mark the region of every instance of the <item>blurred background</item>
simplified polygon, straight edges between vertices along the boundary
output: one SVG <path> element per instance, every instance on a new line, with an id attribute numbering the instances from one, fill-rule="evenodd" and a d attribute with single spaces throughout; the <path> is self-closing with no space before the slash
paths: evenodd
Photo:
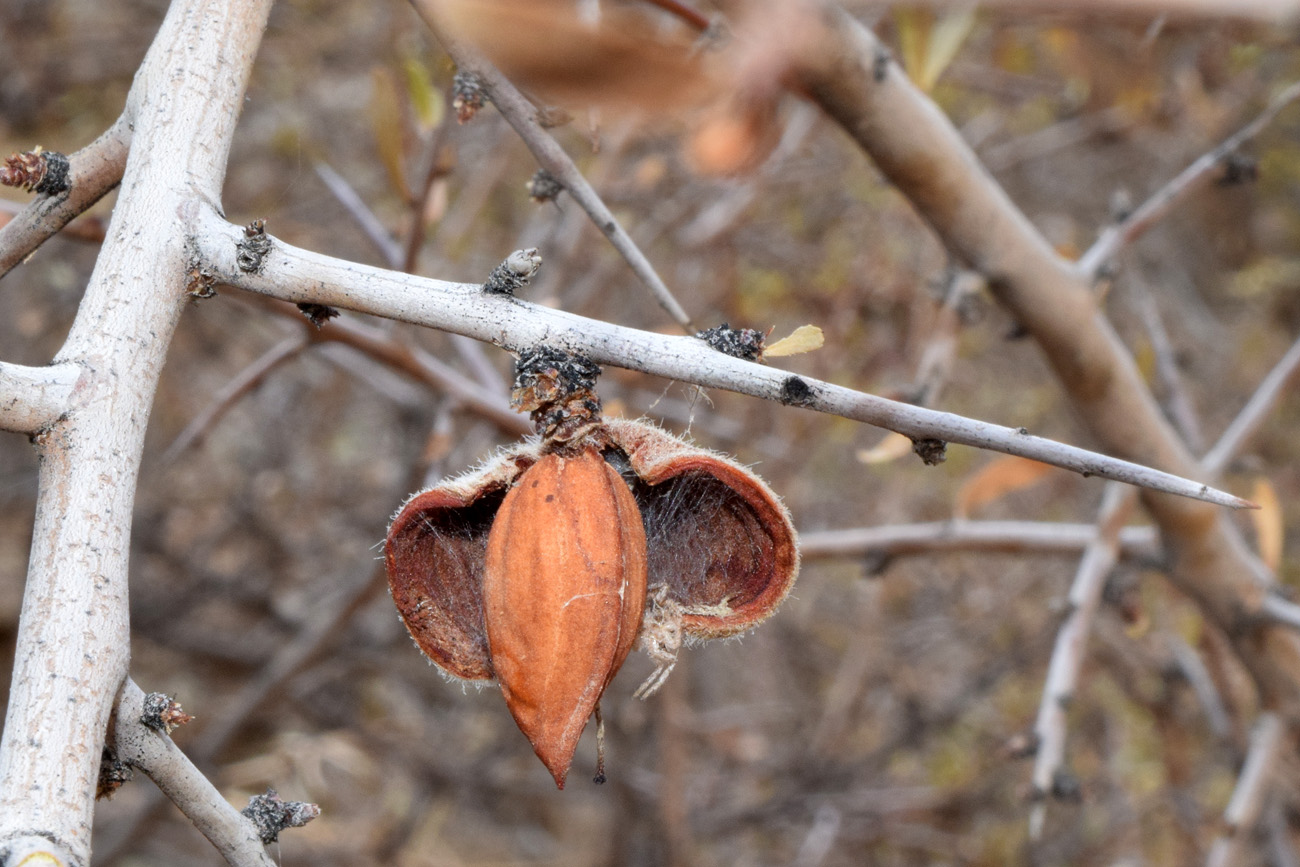
<path id="1" fill-rule="evenodd" d="M 822 556 L 811 548 L 792 599 L 753 635 L 687 650 L 662 692 L 642 703 L 630 694 L 654 666 L 638 652 L 605 695 L 609 784 L 593 786 L 594 736 L 585 734 L 566 790 L 558 793 L 495 691 L 446 682 L 414 647 L 391 606 L 378 557 L 388 519 L 411 491 L 471 466 L 518 433 L 385 364 L 266 302 L 230 289 L 193 304 L 173 343 L 146 444 L 132 559 L 133 678 L 146 690 L 172 694 L 196 720 L 173 735 L 236 805 L 272 786 L 285 798 L 319 803 L 323 817 L 277 844 L 282 862 L 328 865 L 1171 864 L 1203 859 L 1235 781 L 1255 704 L 1246 675 L 1189 604 L 1141 561 L 1127 561 L 1111 576 L 1070 720 L 1069 761 L 1039 841 L 1027 837 L 1030 763 L 1022 759 L 1077 556 L 999 553 Z M 771 363 L 814 377 L 1090 446 L 1030 340 L 951 264 L 926 228 L 836 127 L 792 96 L 783 103 L 774 153 L 738 178 L 701 177 L 682 154 L 687 121 L 574 114 L 554 132 L 702 328 L 724 322 L 783 335 L 808 322 L 825 330 L 825 348 Z M 626 326 L 675 333 L 675 327 L 570 198 L 535 203 L 526 188 L 537 163 L 491 106 L 462 127 L 449 106 L 453 67 L 408 5 L 285 0 L 274 7 L 233 149 L 223 204 L 232 222 L 264 218 L 272 234 L 307 249 L 453 281 L 478 282 L 513 249 L 538 246 L 546 263 L 524 298 Z M 859 8 L 1051 243 L 1079 255 L 1125 202 L 1137 203 L 1253 116 L 1300 71 L 1294 33 L 1237 23 L 1002 12 L 952 13 Z M 1104 303 L 1153 383 L 1161 358 L 1172 360 L 1204 441 L 1211 444 L 1300 330 L 1300 109 L 1291 108 L 1206 189 L 1126 253 Z M 754 466 L 783 497 L 803 533 L 969 517 L 1062 522 L 1093 521 L 1103 485 L 1056 471 L 1021 481 L 994 456 L 955 446 L 938 468 L 890 452 L 881 430 L 778 405 L 607 368 L 599 389 L 610 412 L 650 418 Z M 0 7 L 0 150 L 80 149 L 113 122 L 167 4 L 154 0 L 10 0 Z M 96 222 L 110 217 L 112 194 L 81 225 L 88 240 L 54 238 L 0 284 L 0 357 L 42 365 L 60 348 L 94 262 Z M 98 864 L 220 864 L 209 844 L 141 777 L 101 804 L 95 824 Z M 1225 483 L 1241 495 L 1275 494 L 1267 531 L 1283 582 L 1292 583 L 1300 400 L 1286 398 Z M 0 697 L 10 673 L 37 483 L 36 457 L 20 436 L 0 437 Z M 500 400 L 513 365 L 504 351 L 343 312 L 390 345 L 420 348 Z M 1300 780 L 1289 758 L 1281 795 L 1244 863 L 1295 864 Z M 1207 671 L 1226 717 L 1206 713 L 1185 650 Z M 945 378 L 926 380 L 921 359 L 947 340 L 956 351 Z M 940 311 L 955 282 L 967 286 L 952 317 Z"/>

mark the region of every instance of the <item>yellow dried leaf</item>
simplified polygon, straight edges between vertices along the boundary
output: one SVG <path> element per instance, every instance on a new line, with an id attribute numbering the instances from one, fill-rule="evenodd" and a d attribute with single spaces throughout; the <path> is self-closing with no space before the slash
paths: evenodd
<path id="1" fill-rule="evenodd" d="M 974 511 L 1011 493 L 1034 485 L 1047 475 L 1053 468 L 1043 463 L 1016 456 L 1006 455 L 995 459 L 967 480 L 958 491 L 955 512 L 958 518 L 967 518 Z"/>
<path id="2" fill-rule="evenodd" d="M 952 10 L 942 15 L 929 31 L 925 57 L 920 76 L 916 83 L 925 91 L 930 91 L 956 56 L 960 48 L 973 29 L 976 17 L 974 7 Z"/>
<path id="3" fill-rule="evenodd" d="M 859 450 L 856 455 L 857 459 L 861 462 L 870 465 L 888 463 L 912 453 L 912 442 L 908 437 L 896 432 L 891 432 L 882 439 L 877 445 L 870 449 Z"/>
<path id="4" fill-rule="evenodd" d="M 374 138 L 380 161 L 384 167 L 395 192 L 404 200 L 409 200 L 410 194 L 405 175 L 404 162 L 405 147 L 404 134 L 405 128 L 398 85 L 391 71 L 382 67 L 375 67 L 372 76 L 372 96 L 369 107 Z"/>
<path id="5" fill-rule="evenodd" d="M 1257 544 L 1260 558 L 1270 569 L 1276 571 L 1281 563 L 1285 534 L 1282 507 L 1275 489 L 1269 481 L 1261 477 L 1254 482 L 1251 498 L 1260 508 L 1249 513 L 1255 530 Z"/>
<path id="6" fill-rule="evenodd" d="M 930 91 L 951 63 L 961 46 L 972 31 L 975 21 L 975 8 L 954 9 L 936 17 L 934 10 L 923 8 L 910 8 L 896 9 L 894 13 L 902 63 L 908 75 L 921 90 Z"/>
<path id="7" fill-rule="evenodd" d="M 824 336 L 822 331 L 819 327 L 812 325 L 803 325 L 794 330 L 789 336 L 783 338 L 764 348 L 763 357 L 780 357 L 806 353 L 821 348 L 824 344 Z"/>

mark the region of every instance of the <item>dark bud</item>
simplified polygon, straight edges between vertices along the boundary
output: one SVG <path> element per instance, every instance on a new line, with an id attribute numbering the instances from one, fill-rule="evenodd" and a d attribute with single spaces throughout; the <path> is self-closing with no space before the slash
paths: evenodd
<path id="1" fill-rule="evenodd" d="M 263 267 L 265 257 L 271 248 L 271 239 L 265 232 L 265 220 L 259 219 L 248 224 L 244 229 L 245 238 L 238 243 L 237 250 L 237 266 L 246 273 L 260 273 Z"/>
<path id="2" fill-rule="evenodd" d="M 170 697 L 162 693 L 151 693 L 145 696 L 140 722 L 145 726 L 153 730 L 169 734 L 176 728 L 193 720 L 193 716 L 184 712 L 179 704 Z"/>
<path id="3" fill-rule="evenodd" d="M 1079 803 L 1082 799 L 1082 785 L 1077 776 L 1071 771 L 1065 768 L 1058 768 L 1052 777 L 1051 796 L 1057 800 L 1073 803 Z"/>
<path id="4" fill-rule="evenodd" d="M 240 812 L 253 823 L 263 844 L 269 844 L 277 841 L 279 833 L 287 828 L 303 826 L 320 815 L 320 808 L 314 804 L 292 801 L 282 801 L 274 789 L 268 789 L 264 795 L 254 796 L 246 808 Z"/>
<path id="5" fill-rule="evenodd" d="M 933 466 L 942 463 L 946 460 L 946 442 L 942 440 L 933 438 L 923 438 L 921 439 L 913 439 L 913 450 L 923 461 L 927 465 Z"/>
<path id="6" fill-rule="evenodd" d="M 1256 181 L 1258 177 L 1258 163 L 1255 158 L 1238 152 L 1233 152 L 1226 157 L 1223 162 L 1223 173 L 1216 183 L 1222 186 L 1230 186 L 1244 184 Z"/>
<path id="7" fill-rule="evenodd" d="M 713 349 L 727 355 L 749 361 L 757 361 L 761 358 L 764 348 L 765 336 L 763 332 L 753 329 L 733 329 L 726 322 L 716 327 L 697 332 L 696 336 L 706 342 Z"/>
<path id="8" fill-rule="evenodd" d="M 516 376 L 511 395 L 511 404 L 520 412 L 529 412 L 538 432 L 546 443 L 564 444 L 573 441 L 601 422 L 601 403 L 593 388 L 602 369 L 591 360 L 555 347 L 543 345 L 521 354 L 516 366 Z"/>
<path id="9" fill-rule="evenodd" d="M 200 299 L 205 299 L 213 297 L 217 294 L 216 289 L 216 278 L 211 269 L 197 261 L 192 261 L 188 267 L 186 289 L 191 296 Z"/>
<path id="10" fill-rule="evenodd" d="M 56 195 L 70 188 L 70 162 L 64 154 L 53 151 L 45 151 L 39 147 L 32 151 L 14 154 L 6 158 L 4 167 L 0 169 L 0 185 L 18 187 L 40 194 Z"/>
<path id="11" fill-rule="evenodd" d="M 795 406 L 808 406 L 813 402 L 815 395 L 811 386 L 798 376 L 792 376 L 784 380 L 781 387 L 780 399 L 783 404 Z"/>
<path id="12" fill-rule="evenodd" d="M 476 73 L 462 71 L 456 73 L 453 79 L 453 107 L 456 111 L 458 123 L 463 125 L 473 119 L 477 113 L 488 101 L 488 97 L 481 80 Z"/>
<path id="13" fill-rule="evenodd" d="M 556 200 L 559 194 L 563 192 L 565 188 L 558 178 L 544 168 L 538 169 L 528 183 L 527 187 L 531 200 L 538 203 L 543 203 Z"/>
<path id="14" fill-rule="evenodd" d="M 112 750 L 105 748 L 102 754 L 96 794 L 96 800 L 110 798 L 124 784 L 132 779 L 134 772 L 131 766 L 119 760 Z"/>
<path id="15" fill-rule="evenodd" d="M 338 310 L 326 305 L 311 303 L 300 303 L 296 306 L 318 330 L 328 321 L 341 315 Z"/>
<path id="16" fill-rule="evenodd" d="M 513 296 L 517 290 L 527 285 L 540 268 L 543 261 L 535 247 L 516 251 L 495 267 L 482 287 L 483 291 L 490 294 Z"/>

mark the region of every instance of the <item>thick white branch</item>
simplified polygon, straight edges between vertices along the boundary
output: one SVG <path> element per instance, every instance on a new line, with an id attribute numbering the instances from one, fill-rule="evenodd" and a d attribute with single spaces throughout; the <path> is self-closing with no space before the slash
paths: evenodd
<path id="1" fill-rule="evenodd" d="M 63 364 L 46 367 L 31 367 L 0 362 L 0 429 L 32 435 L 52 424 L 69 409 L 71 396 L 77 380 L 78 370 L 74 365 Z"/>
<path id="2" fill-rule="evenodd" d="M 218 791 L 165 733 L 150 729 L 142 723 L 145 693 L 129 678 L 122 689 L 114 722 L 115 752 L 118 760 L 145 773 L 215 847 L 232 867 L 275 867 L 275 861 L 267 853 L 253 824 L 223 798 Z"/>
<path id="3" fill-rule="evenodd" d="M 1023 429 L 1014 429 L 894 401 L 724 355 L 693 336 L 668 336 L 626 328 L 539 306 L 510 297 L 483 293 L 478 286 L 422 278 L 341 260 L 297 248 L 276 239 L 259 272 L 246 274 L 237 264 L 237 246 L 244 232 L 209 208 L 194 209 L 192 244 L 221 282 L 297 303 L 307 302 L 335 306 L 422 325 L 483 340 L 513 351 L 550 343 L 583 354 L 597 362 L 632 369 L 675 380 L 727 390 L 845 417 L 902 433 L 917 442 L 929 440 L 962 444 L 1021 456 L 1078 472 L 1237 508 L 1251 507 L 1250 502 L 1191 480 L 1032 435 Z"/>
<path id="4" fill-rule="evenodd" d="M 78 380 L 67 409 L 36 441 L 41 454 L 40 490 L 6 718 L 0 745 L 0 852 L 19 837 L 43 836 L 67 849 L 72 866 L 89 864 L 94 798 L 106 728 L 129 662 L 127 571 L 134 497 L 144 436 L 158 378 L 172 334 L 187 303 L 186 274 L 189 257 L 180 223 L 183 209 L 196 201 L 218 202 L 230 142 L 271 0 L 175 0 L 127 96 L 126 117 L 133 126 L 132 145 L 111 225 L 70 334 L 56 362 L 78 369 Z"/>

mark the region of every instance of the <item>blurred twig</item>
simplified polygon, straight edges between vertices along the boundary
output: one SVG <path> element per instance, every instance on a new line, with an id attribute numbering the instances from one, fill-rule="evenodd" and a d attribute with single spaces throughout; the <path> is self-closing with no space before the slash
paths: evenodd
<path id="1" fill-rule="evenodd" d="M 1134 489 L 1112 484 L 1106 486 L 1099 512 L 1095 538 L 1085 549 L 1069 593 L 1067 613 L 1058 633 L 1034 729 L 1035 761 L 1032 777 L 1034 803 L 1030 814 L 1029 833 L 1031 840 L 1039 839 L 1043 829 L 1048 799 L 1056 793 L 1056 781 L 1064 766 L 1067 709 L 1074 694 L 1084 659 L 1092 622 L 1106 579 L 1118 559 L 1120 531 L 1137 501 Z"/>
<path id="2" fill-rule="evenodd" d="M 349 182 L 329 165 L 321 161 L 314 164 L 317 175 L 344 208 L 358 224 L 365 235 L 377 249 L 389 267 L 396 268 L 400 266 L 403 260 L 403 249 L 390 233 Z"/>
<path id="3" fill-rule="evenodd" d="M 204 438 L 209 430 L 242 398 L 260 386 L 267 377 L 282 365 L 295 358 L 310 345 L 310 340 L 303 334 L 281 340 L 229 380 L 218 392 L 205 409 L 195 416 L 167 448 L 160 460 L 161 466 L 167 466 L 177 459 L 181 453 Z"/>
<path id="4" fill-rule="evenodd" d="M 1136 283 L 1136 299 L 1153 352 L 1157 377 L 1163 388 L 1164 403 L 1168 416 L 1189 448 L 1198 453 L 1204 451 L 1204 439 L 1198 418 L 1180 372 L 1175 351 L 1150 288 L 1144 280 L 1138 279 Z"/>
<path id="5" fill-rule="evenodd" d="M 592 187 L 587 182 L 572 160 L 536 118 L 536 109 L 494 66 L 469 46 L 449 36 L 437 22 L 426 0 L 412 0 L 412 4 L 461 70 L 473 73 L 479 77 L 492 102 L 516 131 L 543 168 L 556 178 L 625 259 L 634 272 L 651 291 L 659 304 L 686 332 L 694 331 L 690 317 L 675 298 L 648 260 Z"/>
<path id="6" fill-rule="evenodd" d="M 988 521 L 955 520 L 941 522 L 889 525 L 841 530 L 806 531 L 800 534 L 800 552 L 804 560 L 832 557 L 877 555 L 886 556 L 975 551 L 980 552 L 1066 554 L 1079 554 L 1096 536 L 1096 525 L 1077 523 L 1072 524 L 1028 521 Z M 1156 533 L 1149 527 L 1124 527 L 1118 535 L 1121 556 L 1155 562 L 1160 555 Z"/>
<path id="7" fill-rule="evenodd" d="M 1238 455 L 1245 444 L 1254 434 L 1277 403 L 1291 379 L 1300 368 L 1300 338 L 1290 348 L 1260 383 L 1256 390 L 1218 440 L 1204 456 L 1201 462 L 1207 473 L 1213 478 L 1223 473 L 1232 459 Z"/>
<path id="8" fill-rule="evenodd" d="M 1240 843 L 1249 837 L 1267 801 L 1273 774 L 1281 753 L 1287 741 L 1286 728 L 1280 716 L 1272 712 L 1264 712 L 1257 719 L 1247 755 L 1232 796 L 1224 812 L 1221 833 L 1212 846 L 1206 862 L 1207 867 L 1228 867 L 1237 861 Z"/>

